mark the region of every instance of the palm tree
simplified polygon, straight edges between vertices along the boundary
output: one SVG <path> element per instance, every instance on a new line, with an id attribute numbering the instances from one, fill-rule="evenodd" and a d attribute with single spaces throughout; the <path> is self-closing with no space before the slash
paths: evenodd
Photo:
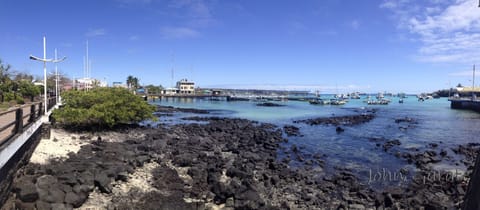
<path id="1" fill-rule="evenodd" d="M 127 78 L 126 83 L 129 89 L 131 88 L 133 84 L 134 78 L 132 75 L 129 75 Z"/>
<path id="2" fill-rule="evenodd" d="M 138 89 L 139 87 L 139 79 L 136 77 L 134 77 L 132 81 L 132 86 L 134 89 Z"/>

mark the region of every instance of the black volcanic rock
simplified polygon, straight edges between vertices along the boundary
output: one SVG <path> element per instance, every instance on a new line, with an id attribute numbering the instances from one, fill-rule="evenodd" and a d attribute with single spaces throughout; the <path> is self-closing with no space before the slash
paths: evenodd
<path id="1" fill-rule="evenodd" d="M 182 108 L 170 106 L 162 106 L 158 105 L 156 111 L 160 113 L 169 113 L 178 112 L 191 113 L 202 114 L 206 114 L 211 113 L 207 110 L 198 109 L 190 108 Z"/>
<path id="2" fill-rule="evenodd" d="M 341 126 L 339 125 L 347 126 L 356 125 L 366 123 L 374 119 L 375 115 L 373 114 L 362 114 L 358 115 L 343 116 L 329 117 L 324 117 L 312 119 L 294 121 L 294 123 L 305 123 L 311 125 L 328 125 Z"/>
<path id="3" fill-rule="evenodd" d="M 299 136 L 300 134 L 299 128 L 295 126 L 291 125 L 285 125 L 283 128 L 284 132 L 288 135 L 286 136 Z"/>
<path id="4" fill-rule="evenodd" d="M 263 102 L 265 103 L 260 103 L 256 104 L 256 106 L 260 106 L 271 107 L 277 107 L 286 106 L 282 104 L 280 104 L 269 102 Z"/>

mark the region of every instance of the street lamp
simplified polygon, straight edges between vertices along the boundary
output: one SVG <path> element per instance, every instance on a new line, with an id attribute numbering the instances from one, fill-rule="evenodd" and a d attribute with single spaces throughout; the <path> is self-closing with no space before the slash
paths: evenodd
<path id="1" fill-rule="evenodd" d="M 32 60 L 42 61 L 44 64 L 44 107 L 45 109 L 44 114 L 47 115 L 48 108 L 47 105 L 47 75 L 46 66 L 46 62 L 50 62 L 57 63 L 62 61 L 66 59 L 66 57 L 61 58 L 63 59 L 57 60 L 56 58 L 54 59 L 47 59 L 46 56 L 46 38 L 44 35 L 43 39 L 44 51 L 44 55 L 43 59 L 41 58 L 36 57 L 32 55 L 31 55 L 28 57 Z"/>

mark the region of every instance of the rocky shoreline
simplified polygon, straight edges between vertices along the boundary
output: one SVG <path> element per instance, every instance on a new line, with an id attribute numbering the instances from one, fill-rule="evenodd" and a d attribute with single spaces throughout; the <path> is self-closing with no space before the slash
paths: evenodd
<path id="1" fill-rule="evenodd" d="M 208 121 L 208 124 L 183 124 L 166 127 L 139 127 L 117 132 L 113 135 L 98 133 L 67 137 L 57 141 L 79 141 L 81 137 L 83 143 L 77 151 L 73 151 L 62 157 L 52 159 L 45 164 L 31 162 L 17 173 L 9 205 L 19 209 L 85 209 L 90 206 L 106 209 L 323 209 L 402 209 L 423 207 L 427 209 L 460 208 L 468 181 L 466 177 L 451 179 L 427 179 L 434 170 L 428 166 L 429 162 L 421 163 L 415 176 L 406 186 L 375 191 L 366 183 L 359 181 L 358 175 L 347 169 L 336 167 L 334 172 L 326 174 L 323 169 L 327 157 L 320 154 L 307 156 L 294 144 L 290 147 L 281 146 L 287 141 L 282 134 L 301 135 L 297 127 L 288 125 L 282 129 L 273 125 L 248 120 L 213 117 L 193 117 L 188 120 Z M 369 122 L 374 116 L 361 114 L 356 117 L 322 119 L 304 122 L 310 123 L 352 125 Z M 465 165 L 471 169 L 478 147 L 460 145 L 454 151 L 465 156 Z M 392 140 L 372 139 L 380 145 L 386 153 L 393 152 L 400 143 Z M 411 156 L 412 161 L 445 157 L 439 152 Z M 158 113 L 181 112 L 206 113 L 195 109 L 161 108 Z M 401 159 L 410 154 L 420 154 L 420 151 L 399 151 Z M 289 164 L 292 158 L 304 164 L 294 167 Z M 279 150 L 288 155 L 282 159 L 277 156 Z M 402 171 L 405 175 L 412 172 Z"/>

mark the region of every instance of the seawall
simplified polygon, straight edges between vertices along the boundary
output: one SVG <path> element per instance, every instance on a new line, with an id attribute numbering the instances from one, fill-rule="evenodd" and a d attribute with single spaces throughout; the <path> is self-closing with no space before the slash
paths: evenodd
<path id="1" fill-rule="evenodd" d="M 456 98 L 452 98 L 448 100 L 451 102 L 451 108 L 454 109 L 462 109 L 471 110 L 475 111 L 480 112 L 480 100 L 473 100 L 469 98 L 462 98 L 454 99 Z"/>

